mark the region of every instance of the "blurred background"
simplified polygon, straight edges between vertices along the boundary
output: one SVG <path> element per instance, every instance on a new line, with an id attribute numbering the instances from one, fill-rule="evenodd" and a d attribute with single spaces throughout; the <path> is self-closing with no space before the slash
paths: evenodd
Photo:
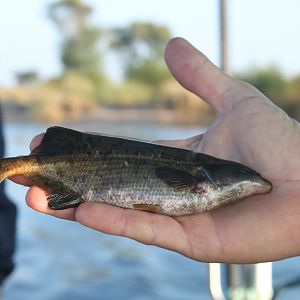
<path id="1" fill-rule="evenodd" d="M 182 88 L 171 76 L 164 62 L 163 54 L 167 41 L 172 37 L 181 36 L 187 39 L 219 66 L 219 1 L 190 0 L 182 1 L 93 0 L 31 0 L 23 1 L 12 0 L 0 3 L 0 97 L 5 124 L 6 150 L 7 156 L 27 154 L 31 138 L 51 125 L 58 124 L 76 129 L 140 138 L 148 140 L 182 138 L 194 135 L 204 130 L 215 118 L 214 112 L 204 102 Z M 84 228 L 74 223 L 58 220 L 33 212 L 23 203 L 26 189 L 9 183 L 7 187 L 8 193 L 18 206 L 18 249 L 15 257 L 17 268 L 5 286 L 4 299 L 75 299 L 211 299 L 208 286 L 208 265 L 192 261 L 172 252 L 148 246 L 144 246 L 123 238 L 107 236 Z M 300 20 L 298 15 L 300 4 L 298 0 L 272 1 L 249 1 L 228 0 L 228 42 L 230 71 L 233 76 L 249 82 L 258 88 L 295 119 L 300 120 L 300 46 L 299 37 Z M 279 295 L 278 299 L 295 299 L 300 289 L 297 284 L 300 274 L 298 257 L 273 264 L 274 284 L 277 288 L 291 281 L 296 282 Z"/>

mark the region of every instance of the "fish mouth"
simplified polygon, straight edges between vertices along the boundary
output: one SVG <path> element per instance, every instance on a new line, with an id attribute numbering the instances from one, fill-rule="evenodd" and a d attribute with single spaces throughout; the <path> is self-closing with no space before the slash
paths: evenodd
<path id="1" fill-rule="evenodd" d="M 262 177 L 255 181 L 255 192 L 258 194 L 266 194 L 271 192 L 273 188 L 272 183 L 266 179 L 264 179 Z"/>

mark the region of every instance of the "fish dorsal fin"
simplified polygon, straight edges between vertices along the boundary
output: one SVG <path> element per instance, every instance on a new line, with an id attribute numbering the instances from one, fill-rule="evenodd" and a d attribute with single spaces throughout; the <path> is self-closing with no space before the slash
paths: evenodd
<path id="1" fill-rule="evenodd" d="M 32 150 L 31 154 L 52 154 L 69 152 L 72 149 L 76 149 L 75 145 L 82 136 L 82 133 L 71 129 L 55 126 L 53 127 L 49 127 L 46 132 L 40 145 Z"/>
<path id="2" fill-rule="evenodd" d="M 181 190 L 194 189 L 199 181 L 199 179 L 191 174 L 185 171 L 180 170 L 167 167 L 156 168 L 156 175 L 166 183 L 170 186 L 178 190 Z"/>

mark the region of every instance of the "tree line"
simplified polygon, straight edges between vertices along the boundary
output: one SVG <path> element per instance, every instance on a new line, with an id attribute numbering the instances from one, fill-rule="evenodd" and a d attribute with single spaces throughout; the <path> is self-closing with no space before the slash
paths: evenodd
<path id="1" fill-rule="evenodd" d="M 278 67 L 274 66 L 270 66 L 265 68 L 258 68 L 247 71 L 236 75 L 239 79 L 246 81 L 253 85 L 262 92 L 268 97 L 276 104 L 282 108 L 292 117 L 300 120 L 300 75 L 294 76 L 290 78 L 286 76 L 282 73 Z"/>
<path id="2" fill-rule="evenodd" d="M 172 79 L 165 65 L 163 57 L 163 49 L 165 44 L 171 37 L 171 33 L 168 27 L 160 25 L 144 22 L 137 22 L 121 28 L 102 28 L 94 26 L 90 22 L 90 17 L 92 12 L 92 8 L 80 0 L 63 0 L 50 5 L 48 10 L 50 18 L 57 28 L 61 37 L 60 55 L 63 68 L 63 72 L 59 78 L 53 79 L 57 85 L 61 84 L 70 77 L 76 77 L 89 82 L 91 86 L 92 98 L 105 103 L 131 102 L 127 99 L 122 99 L 122 93 L 131 94 L 132 102 L 141 101 L 152 102 L 157 95 L 159 90 L 165 82 Z M 117 85 L 113 83 L 107 78 L 103 65 L 106 50 L 113 51 L 118 58 L 119 63 L 123 71 L 123 81 L 121 85 Z M 140 89 L 135 96 L 134 89 Z"/>
<path id="3" fill-rule="evenodd" d="M 173 34 L 167 26 L 145 22 L 137 22 L 118 28 L 103 28 L 92 24 L 91 19 L 93 9 L 82 0 L 60 0 L 48 5 L 48 16 L 57 29 L 60 36 L 60 57 L 63 68 L 60 75 L 45 82 L 39 82 L 37 74 L 31 70 L 17 74 L 17 81 L 23 86 L 33 86 L 27 94 L 36 110 L 44 109 L 47 115 L 49 111 L 49 105 L 60 108 L 66 112 L 90 110 L 95 105 L 102 105 L 118 107 L 135 107 L 166 108 L 180 110 L 186 110 L 207 115 L 211 118 L 213 114 L 204 102 L 198 101 L 195 96 L 184 90 L 175 82 L 167 68 L 163 57 L 164 47 Z M 235 76 L 254 85 L 293 117 L 300 119 L 300 75 L 293 78 L 286 78 L 278 68 L 273 66 L 263 69 L 254 69 Z M 123 80 L 117 83 L 109 79 L 105 71 L 103 62 L 107 52 L 114 53 L 122 70 Z M 22 98 L 27 93 L 22 90 Z"/>

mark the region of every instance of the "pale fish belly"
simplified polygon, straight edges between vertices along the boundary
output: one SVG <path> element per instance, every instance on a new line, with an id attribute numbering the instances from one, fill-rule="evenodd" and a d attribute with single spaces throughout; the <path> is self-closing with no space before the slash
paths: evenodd
<path id="1" fill-rule="evenodd" d="M 141 205 L 157 207 L 159 213 L 171 216 L 176 216 L 193 214 L 207 211 L 208 197 L 188 192 L 180 193 L 178 192 L 174 193 L 172 189 L 165 188 L 163 193 L 161 189 L 157 190 L 134 189 L 114 188 L 112 189 L 100 189 L 102 190 L 88 189 L 83 195 L 84 201 L 93 202 L 104 203 L 123 208 L 136 209 Z"/>

